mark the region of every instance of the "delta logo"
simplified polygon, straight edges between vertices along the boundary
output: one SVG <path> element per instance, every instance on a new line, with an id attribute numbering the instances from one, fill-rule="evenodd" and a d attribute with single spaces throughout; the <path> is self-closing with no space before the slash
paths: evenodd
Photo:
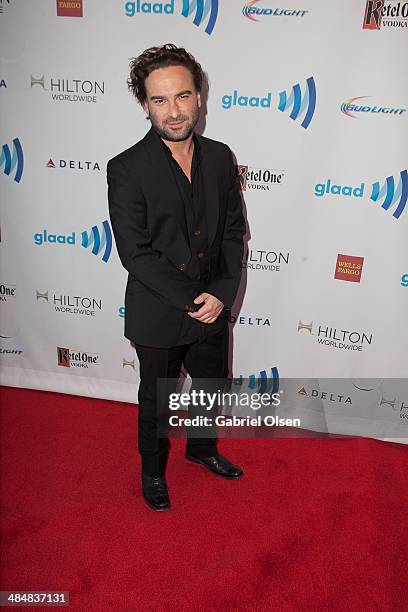
<path id="1" fill-rule="evenodd" d="M 385 27 L 400 28 L 404 28 L 408 27 L 408 2 L 402 2 L 395 0 L 367 0 L 365 10 L 363 24 L 363 29 L 374 30 L 379 30 Z"/>
<path id="2" fill-rule="evenodd" d="M 77 170 L 94 171 L 96 170 L 100 171 L 100 166 L 98 162 L 93 161 L 73 160 L 58 159 L 55 163 L 51 157 L 46 164 L 46 168 L 54 169 L 58 168 L 63 169 Z"/>
<path id="3" fill-rule="evenodd" d="M 358 97 L 351 98 L 342 103 L 340 107 L 342 113 L 352 118 L 356 118 L 359 115 L 388 115 L 400 116 L 407 112 L 407 108 L 397 107 L 392 107 L 377 105 L 371 105 L 354 103 L 358 100 L 362 100 L 367 98 L 370 96 L 360 96 Z M 353 114 L 353 113 L 357 113 L 358 115 Z"/>
<path id="4" fill-rule="evenodd" d="M 112 232 L 108 221 L 104 219 L 99 228 L 95 225 L 88 231 L 77 232 L 81 235 L 80 242 L 77 234 L 74 230 L 69 234 L 61 234 L 53 233 L 46 229 L 34 234 L 34 241 L 36 245 L 41 246 L 48 244 L 68 246 L 73 246 L 79 244 L 83 247 L 90 250 L 93 255 L 97 256 L 101 255 L 102 262 L 107 263 L 110 257 L 112 248 Z"/>
<path id="5" fill-rule="evenodd" d="M 362 351 L 367 346 L 371 346 L 374 334 L 361 331 L 355 331 L 345 330 L 338 327 L 332 327 L 324 324 L 322 325 L 314 326 L 313 320 L 311 323 L 305 323 L 299 320 L 297 329 L 299 333 L 307 333 L 315 339 L 316 339 L 318 344 L 335 349 L 350 351 Z"/>
<path id="6" fill-rule="evenodd" d="M 78 351 L 63 347 L 57 347 L 57 365 L 61 367 L 71 368 L 71 367 L 87 369 L 93 366 L 99 365 L 99 355 L 94 353 L 90 353 L 83 351 Z"/>
<path id="7" fill-rule="evenodd" d="M 7 88 L 7 85 L 5 79 L 1 78 L 3 79 L 0 79 L 0 89 L 4 87 L 5 88 Z"/>
<path id="8" fill-rule="evenodd" d="M 306 387 L 302 387 L 298 392 L 298 395 L 302 397 L 309 397 L 332 402 L 348 404 L 352 405 L 352 401 L 350 396 L 346 396 L 328 391 L 322 391 L 319 389 L 306 389 Z"/>
<path id="9" fill-rule="evenodd" d="M 18 138 L 14 138 L 12 142 L 12 148 L 7 144 L 3 144 L 0 153 L 0 168 L 3 168 L 4 175 L 13 176 L 14 181 L 18 183 L 21 181 L 23 175 L 24 163 L 24 158 L 23 149 L 20 141 Z"/>
<path id="10" fill-rule="evenodd" d="M 284 90 L 279 92 L 275 97 L 271 91 L 262 96 L 256 96 L 242 95 L 237 90 L 233 90 L 233 94 L 226 94 L 221 96 L 221 107 L 225 110 L 230 110 L 234 107 L 263 110 L 270 110 L 272 107 L 281 112 L 289 111 L 289 116 L 292 120 L 301 122 L 300 125 L 306 130 L 309 126 L 315 113 L 317 96 L 315 81 L 313 77 L 309 77 L 306 81 L 302 88 L 298 82 L 288 91 Z"/>
<path id="11" fill-rule="evenodd" d="M 310 11 L 299 9 L 267 8 L 263 8 L 254 5 L 262 0 L 247 0 L 247 1 L 242 10 L 243 16 L 252 21 L 260 21 L 255 17 L 264 16 L 304 17 L 305 14 Z"/>
<path id="12" fill-rule="evenodd" d="M 83 17 L 83 0 L 56 0 L 57 12 L 57 16 L 72 17 Z"/>
<path id="13" fill-rule="evenodd" d="M 198 27 L 203 26 L 206 34 L 211 35 L 214 29 L 218 15 L 219 0 L 177 0 L 181 12 L 181 16 L 188 19 L 192 18 L 193 24 Z M 174 15 L 175 11 L 175 0 L 161 1 L 150 1 L 136 0 L 135 2 L 124 2 L 125 15 L 128 17 L 134 17 L 139 14 L 168 15 Z"/>
<path id="14" fill-rule="evenodd" d="M 363 267 L 364 261 L 364 257 L 360 257 L 338 254 L 337 259 L 335 273 L 334 278 L 340 280 L 360 283 Z"/>
<path id="15" fill-rule="evenodd" d="M 281 184 L 284 176 L 284 172 L 279 170 L 256 168 L 245 165 L 236 165 L 236 174 L 238 182 L 238 186 L 241 191 L 256 190 L 269 191 L 271 187 Z"/>
<path id="16" fill-rule="evenodd" d="M 381 183 L 377 181 L 371 184 L 370 188 L 370 200 L 381 207 L 384 211 L 393 211 L 392 216 L 396 219 L 400 218 L 406 207 L 408 195 L 408 177 L 407 170 L 403 170 L 396 178 L 389 176 Z M 364 182 L 356 186 L 336 184 L 330 178 L 324 183 L 315 184 L 314 195 L 320 198 L 333 195 L 352 198 L 363 198 L 367 190 Z"/>

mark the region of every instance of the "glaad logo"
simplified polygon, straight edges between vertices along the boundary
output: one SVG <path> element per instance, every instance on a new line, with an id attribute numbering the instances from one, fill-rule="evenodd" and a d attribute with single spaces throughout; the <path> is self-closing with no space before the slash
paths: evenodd
<path id="1" fill-rule="evenodd" d="M 352 351 L 362 351 L 365 345 L 371 345 L 373 336 L 373 333 L 368 334 L 364 332 L 344 330 L 322 325 L 319 324 L 317 334 L 317 343 L 323 345 L 333 348 Z M 298 325 L 298 332 L 304 331 L 309 333 L 311 336 L 315 336 L 313 329 L 313 322 L 306 324 L 299 320 Z"/>
<path id="2" fill-rule="evenodd" d="M 408 174 L 406 169 L 400 172 L 398 184 L 396 186 L 396 181 L 393 176 L 387 177 L 382 185 L 377 181 L 372 183 L 370 199 L 374 202 L 380 204 L 383 209 L 388 210 L 394 207 L 393 217 L 399 219 L 406 206 L 408 195 Z M 332 184 L 332 179 L 328 179 L 325 183 L 319 183 L 315 185 L 315 196 L 322 197 L 329 194 L 334 195 L 363 198 L 365 189 L 365 183 L 363 182 L 358 186 L 354 187 L 349 185 Z"/>
<path id="3" fill-rule="evenodd" d="M 269 191 L 271 186 L 281 183 L 284 176 L 284 172 L 279 170 L 255 168 L 245 165 L 238 165 L 236 168 L 236 173 L 238 181 L 238 185 L 241 191 L 254 190 L 262 190 Z"/>
<path id="4" fill-rule="evenodd" d="M 57 3 L 57 16 L 79 17 L 83 17 L 83 0 L 57 0 L 56 5 Z"/>
<path id="5" fill-rule="evenodd" d="M 50 297 L 48 290 L 44 291 L 40 291 L 36 290 L 36 300 L 39 301 L 50 303 L 50 299 L 54 307 L 55 312 L 89 316 L 95 316 L 95 311 L 102 311 L 102 300 L 91 297 L 56 294 L 54 292 Z"/>
<path id="6" fill-rule="evenodd" d="M 277 103 L 277 110 L 283 112 L 290 110 L 289 117 L 295 121 L 302 118 L 301 126 L 306 130 L 309 126 L 315 113 L 317 95 L 315 82 L 313 77 L 309 77 L 306 81 L 303 93 L 299 83 L 293 86 L 289 94 L 285 91 L 279 92 L 279 100 Z M 236 89 L 231 95 L 223 95 L 221 99 L 221 104 L 223 109 L 228 110 L 234 106 L 255 108 L 262 109 L 270 109 L 272 106 L 272 92 L 268 92 L 264 97 L 240 95 Z"/>
<path id="7" fill-rule="evenodd" d="M 181 15 L 186 18 L 190 18 L 194 14 L 193 24 L 198 27 L 203 23 L 206 23 L 205 32 L 210 35 L 213 31 L 217 20 L 219 0 L 180 0 L 181 4 Z M 125 2 L 125 15 L 129 17 L 134 17 L 137 13 L 148 14 L 174 14 L 174 10 L 175 0 L 150 2 L 139 0 L 133 2 Z"/>
<path id="8" fill-rule="evenodd" d="M 364 261 L 364 257 L 360 257 L 338 254 L 337 259 L 335 273 L 334 278 L 340 280 L 355 282 L 360 283 Z"/>
<path id="9" fill-rule="evenodd" d="M 271 250 L 258 250 L 248 249 L 244 255 L 244 259 L 242 265 L 242 269 L 258 270 L 281 271 L 281 265 L 284 264 L 289 265 L 289 252 L 285 253 Z"/>
<path id="10" fill-rule="evenodd" d="M 406 108 L 394 107 L 388 107 L 373 105 L 375 106 L 370 105 L 354 104 L 355 101 L 367 98 L 369 96 L 361 96 L 352 98 L 342 103 L 340 108 L 342 112 L 349 117 L 354 118 L 358 118 L 353 113 L 372 114 L 370 115 L 377 114 L 389 115 L 391 114 L 395 115 L 400 116 L 408 110 Z"/>
<path id="11" fill-rule="evenodd" d="M 16 297 L 16 285 L 4 284 L 0 284 L 0 301 L 2 302 L 6 302 Z"/>
<path id="12" fill-rule="evenodd" d="M 335 393 L 314 389 L 310 389 L 308 393 L 306 389 L 307 388 L 303 387 L 298 391 L 298 395 L 301 396 L 312 397 L 338 403 L 348 404 L 352 405 L 351 397 L 337 394 Z"/>
<path id="13" fill-rule="evenodd" d="M 404 274 L 403 274 L 401 278 L 401 286 L 404 287 L 408 287 L 408 273 Z"/>
<path id="14" fill-rule="evenodd" d="M 78 160 L 71 160 L 59 159 L 56 163 L 50 158 L 46 164 L 46 167 L 53 169 L 57 168 L 57 167 L 65 169 L 65 168 L 77 170 L 93 170 L 91 171 L 100 170 L 99 162 L 84 161 Z"/>
<path id="15" fill-rule="evenodd" d="M 85 231 L 81 233 L 82 239 L 81 246 L 85 248 L 92 248 L 92 254 L 97 255 L 103 252 L 102 259 L 105 263 L 109 260 L 112 248 L 112 235 L 109 223 L 106 220 L 102 222 L 102 227 L 101 232 L 97 226 L 93 226 L 89 232 Z M 41 246 L 46 243 L 64 245 L 73 245 L 77 244 L 77 236 L 74 230 L 69 235 L 63 234 L 50 233 L 46 228 L 39 233 L 34 234 L 34 240 L 35 244 Z"/>
<path id="16" fill-rule="evenodd" d="M 87 369 L 95 365 L 99 365 L 99 355 L 93 353 L 93 354 L 83 351 L 72 351 L 68 348 L 62 347 L 57 347 L 57 362 L 58 366 L 71 368 L 70 367 L 84 368 Z"/>
<path id="17" fill-rule="evenodd" d="M 254 16 L 298 16 L 303 17 L 309 11 L 305 10 L 290 9 L 272 8 L 261 8 L 253 6 L 261 0 L 247 0 L 247 2 L 244 6 L 242 10 L 243 15 L 250 20 L 255 21 L 260 21 Z"/>
<path id="18" fill-rule="evenodd" d="M 383 27 L 408 27 L 408 2 L 401 2 L 397 0 L 391 0 L 387 1 L 383 0 L 367 0 L 366 5 L 363 23 L 363 29 L 375 30 L 379 30 Z"/>
<path id="19" fill-rule="evenodd" d="M 96 103 L 98 100 L 98 96 L 104 95 L 105 91 L 105 82 L 77 79 L 55 78 L 50 78 L 49 83 L 46 88 L 44 75 L 38 78 L 31 75 L 31 89 L 35 86 L 51 92 L 51 100 L 56 101 L 81 102 Z"/>
<path id="20" fill-rule="evenodd" d="M 271 392 L 271 394 L 279 392 L 279 373 L 277 367 L 271 367 L 271 376 L 269 377 L 267 376 L 267 372 L 264 370 L 260 372 L 258 376 L 252 374 L 248 376 L 248 388 L 253 389 L 259 388 L 259 393 Z M 233 385 L 242 385 L 244 379 L 242 375 L 237 378 L 233 378 Z"/>
<path id="21" fill-rule="evenodd" d="M 11 172 L 15 170 L 14 175 L 14 182 L 20 182 L 23 174 L 24 162 L 24 158 L 22 146 L 18 138 L 14 138 L 12 152 L 11 154 L 8 144 L 3 144 L 0 154 L 0 168 L 4 165 L 4 174 L 10 176 Z"/>

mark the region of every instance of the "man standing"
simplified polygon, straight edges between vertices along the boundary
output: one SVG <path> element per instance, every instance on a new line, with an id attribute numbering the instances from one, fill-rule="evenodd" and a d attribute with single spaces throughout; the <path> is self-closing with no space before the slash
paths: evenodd
<path id="1" fill-rule="evenodd" d="M 203 74 L 200 64 L 183 48 L 166 44 L 148 49 L 131 61 L 128 85 L 151 121 L 151 129 L 141 141 L 109 160 L 107 168 L 109 212 L 120 259 L 128 274 L 125 301 L 125 336 L 134 342 L 140 365 L 138 446 L 142 462 L 142 488 L 145 502 L 156 511 L 170 508 L 165 472 L 170 442 L 158 433 L 157 378 L 178 378 L 182 363 L 191 378 L 213 379 L 226 377 L 228 373 L 228 314 L 236 295 L 241 274 L 245 225 L 240 194 L 237 185 L 232 154 L 227 145 L 198 135 L 193 132 L 200 115 Z M 188 437 L 185 457 L 226 478 L 239 478 L 244 472 L 218 453 L 215 436 Z"/>

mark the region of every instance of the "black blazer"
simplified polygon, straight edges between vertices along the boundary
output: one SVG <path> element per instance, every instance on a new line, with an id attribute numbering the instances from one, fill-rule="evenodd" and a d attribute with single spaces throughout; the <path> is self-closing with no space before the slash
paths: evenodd
<path id="1" fill-rule="evenodd" d="M 196 280 L 189 271 L 189 264 L 196 255 L 190 249 L 184 204 L 158 135 L 151 129 L 141 141 L 109 160 L 107 167 L 108 197 L 110 218 L 120 260 L 128 273 L 125 300 L 125 337 L 142 345 L 167 348 L 176 344 L 183 318 L 199 307 L 192 302 L 203 291 L 213 294 L 223 302 L 225 309 L 230 309 L 235 298 L 241 275 L 245 226 L 241 197 L 237 184 L 232 153 L 227 145 L 198 135 L 202 157 L 201 164 L 205 197 L 208 232 L 208 277 L 206 282 Z"/>

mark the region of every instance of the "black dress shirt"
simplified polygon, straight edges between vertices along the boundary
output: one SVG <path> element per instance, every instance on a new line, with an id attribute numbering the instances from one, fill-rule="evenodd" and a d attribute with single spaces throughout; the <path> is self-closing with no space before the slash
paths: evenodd
<path id="1" fill-rule="evenodd" d="M 208 232 L 206 215 L 205 196 L 202 179 L 201 166 L 202 153 L 197 139 L 193 133 L 194 150 L 191 167 L 191 182 L 172 154 L 171 150 L 160 138 L 179 190 L 180 196 L 183 201 L 192 259 L 188 266 L 188 272 L 191 277 L 205 282 L 209 275 L 208 244 Z M 188 344 L 205 337 L 220 332 L 228 323 L 228 312 L 224 310 L 216 320 L 210 324 L 195 320 L 185 313 L 181 328 L 177 345 Z"/>

